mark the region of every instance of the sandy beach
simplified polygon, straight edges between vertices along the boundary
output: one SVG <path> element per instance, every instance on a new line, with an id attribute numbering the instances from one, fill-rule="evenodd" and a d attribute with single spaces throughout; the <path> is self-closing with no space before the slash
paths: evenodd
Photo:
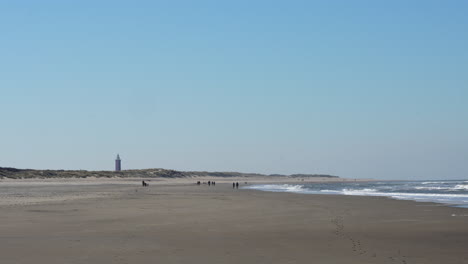
<path id="1" fill-rule="evenodd" d="M 413 264 L 468 263 L 468 209 L 449 207 L 438 204 L 393 200 L 381 197 L 370 197 L 276 193 L 242 189 L 233 189 L 229 179 L 223 181 L 218 180 L 216 186 L 194 185 L 195 179 L 152 181 L 149 187 L 143 188 L 135 181 L 117 183 L 110 181 L 98 185 L 74 184 L 63 187 L 74 191 L 70 197 L 68 189 L 59 195 L 60 199 L 36 199 L 21 197 L 0 204 L 0 247 L 1 263 L 25 263 L 44 264 L 61 263 L 284 263 L 392 263 Z"/>

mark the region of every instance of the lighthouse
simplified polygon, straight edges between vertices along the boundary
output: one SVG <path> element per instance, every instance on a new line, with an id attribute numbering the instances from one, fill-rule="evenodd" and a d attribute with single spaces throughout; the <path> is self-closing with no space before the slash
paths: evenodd
<path id="1" fill-rule="evenodd" d="M 121 171 L 121 160 L 119 155 L 118 153 L 115 161 L 115 171 Z"/>

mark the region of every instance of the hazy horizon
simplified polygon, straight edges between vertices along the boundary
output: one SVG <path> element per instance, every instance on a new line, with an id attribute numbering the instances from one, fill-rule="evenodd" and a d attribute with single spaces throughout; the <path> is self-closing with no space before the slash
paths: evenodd
<path id="1" fill-rule="evenodd" d="M 134 1 L 81 1 L 77 3 L 53 1 L 0 2 L 0 57 L 0 99 L 0 166 L 31 169 L 112 170 L 117 153 L 122 156 L 122 169 L 162 168 L 186 171 L 235 171 L 269 174 L 327 174 L 350 178 L 398 179 L 468 179 L 468 24 L 468 2 L 460 1 L 317 1 L 237 1 L 230 3 L 203 1 Z"/>

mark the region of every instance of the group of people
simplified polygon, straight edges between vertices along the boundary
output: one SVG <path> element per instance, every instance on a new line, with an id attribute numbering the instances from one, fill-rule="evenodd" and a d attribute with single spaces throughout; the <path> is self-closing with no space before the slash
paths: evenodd
<path id="1" fill-rule="evenodd" d="M 208 184 L 209 186 L 213 185 L 214 187 L 216 184 L 216 182 L 214 181 L 210 181 L 206 182 L 203 182 L 203 184 Z M 233 189 L 238 189 L 239 187 L 239 182 L 233 182 L 232 185 L 233 185 Z M 143 180 L 142 182 L 142 186 L 145 187 L 149 186 L 149 184 Z M 197 181 L 197 185 L 201 185 L 202 183 L 199 181 Z M 247 182 L 244 183 L 247 184 Z"/>
<path id="2" fill-rule="evenodd" d="M 214 187 L 216 184 L 216 182 L 214 181 L 210 181 L 206 182 L 203 182 L 203 184 L 208 184 L 209 186 L 213 185 Z M 197 185 L 201 185 L 201 182 L 199 181 L 197 181 Z"/>
<path id="3" fill-rule="evenodd" d="M 210 181 L 206 182 L 203 182 L 203 184 L 207 184 L 210 186 L 212 185 L 215 186 L 216 184 L 216 182 L 214 181 Z M 238 189 L 239 187 L 239 183 L 237 182 L 233 182 L 232 185 L 233 185 L 233 189 L 236 188 Z M 149 186 L 149 184 L 143 180 L 142 182 L 142 186 L 145 187 Z M 197 181 L 197 185 L 201 185 L 202 183 L 199 181 Z M 244 183 L 247 184 L 247 182 Z"/>
<path id="4" fill-rule="evenodd" d="M 199 185 L 204 184 L 208 184 L 209 186 L 213 185 L 213 187 L 216 183 L 215 181 L 211 181 L 205 182 L 202 183 L 201 181 L 197 181 L 197 183 L 195 184 Z M 234 182 L 232 183 L 233 189 L 238 189 L 239 187 L 239 182 Z M 247 184 L 247 182 L 244 183 Z"/>

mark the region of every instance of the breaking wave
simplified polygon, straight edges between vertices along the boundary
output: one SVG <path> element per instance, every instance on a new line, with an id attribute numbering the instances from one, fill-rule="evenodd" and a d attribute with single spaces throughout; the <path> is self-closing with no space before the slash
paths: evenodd
<path id="1" fill-rule="evenodd" d="M 423 182 L 419 181 L 407 182 L 361 182 L 321 183 L 295 184 L 273 184 L 253 185 L 244 188 L 264 191 L 285 192 L 307 194 L 327 194 L 342 195 L 365 196 L 381 196 L 395 199 L 421 201 L 424 202 L 433 202 L 453 205 L 457 206 L 468 207 L 468 181 L 427 181 Z"/>

